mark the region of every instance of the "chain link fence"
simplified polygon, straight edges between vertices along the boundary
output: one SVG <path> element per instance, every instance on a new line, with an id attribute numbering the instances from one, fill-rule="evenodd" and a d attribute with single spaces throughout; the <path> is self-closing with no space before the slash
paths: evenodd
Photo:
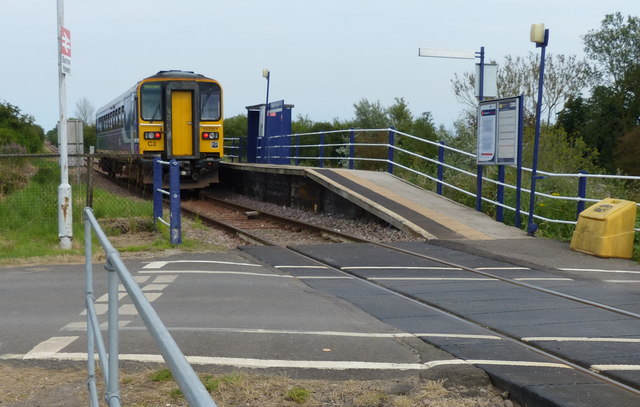
<path id="1" fill-rule="evenodd" d="M 59 155 L 17 155 L 0 155 L 0 250 L 10 250 L 22 240 L 26 239 L 52 241 L 55 245 L 58 241 L 58 189 L 60 181 Z M 82 237 L 82 209 L 86 206 L 92 207 L 97 219 L 119 219 L 124 220 L 147 218 L 152 223 L 152 200 L 150 192 L 141 198 L 134 195 L 133 185 L 128 188 L 115 185 L 91 168 L 93 158 L 86 156 L 72 156 L 69 160 L 69 182 L 72 188 L 72 213 L 74 236 L 77 239 Z"/>

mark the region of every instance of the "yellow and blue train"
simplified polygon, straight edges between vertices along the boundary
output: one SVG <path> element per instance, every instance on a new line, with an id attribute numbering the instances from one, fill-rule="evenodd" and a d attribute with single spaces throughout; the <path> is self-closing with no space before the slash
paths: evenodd
<path id="1" fill-rule="evenodd" d="M 217 81 L 192 72 L 171 70 L 163 71 L 142 80 L 122 95 L 97 111 L 96 118 L 96 152 L 99 157 L 99 165 L 102 170 L 113 176 L 120 174 L 137 182 L 152 184 L 152 163 L 154 158 L 159 157 L 164 160 L 176 159 L 180 164 L 181 188 L 201 188 L 218 181 L 218 167 L 224 148 L 222 89 Z"/>

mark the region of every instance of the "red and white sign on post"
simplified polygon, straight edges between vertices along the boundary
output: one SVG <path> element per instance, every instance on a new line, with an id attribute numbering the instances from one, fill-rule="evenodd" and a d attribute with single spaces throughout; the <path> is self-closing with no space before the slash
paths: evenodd
<path id="1" fill-rule="evenodd" d="M 71 73 L 71 68 L 70 70 L 71 62 L 71 35 L 69 30 L 61 26 L 60 33 L 60 63 L 62 73 L 66 75 Z"/>

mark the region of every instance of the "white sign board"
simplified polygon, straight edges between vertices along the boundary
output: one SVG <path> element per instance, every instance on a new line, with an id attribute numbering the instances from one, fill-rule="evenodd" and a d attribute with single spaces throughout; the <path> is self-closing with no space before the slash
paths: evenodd
<path id="1" fill-rule="evenodd" d="M 61 26 L 60 33 L 60 68 L 62 72 L 66 75 L 71 74 L 71 35 L 69 30 Z"/>
<path id="2" fill-rule="evenodd" d="M 498 96 L 497 87 L 497 64 L 484 64 L 483 86 L 483 90 L 482 94 L 483 98 L 495 98 Z M 475 93 L 476 97 L 480 97 L 480 64 L 476 64 L 475 73 Z"/>
<path id="3" fill-rule="evenodd" d="M 522 108 L 519 97 L 494 100 L 480 102 L 478 113 L 477 156 L 477 165 L 515 165 L 517 161 L 517 147 L 520 129 L 520 112 Z"/>

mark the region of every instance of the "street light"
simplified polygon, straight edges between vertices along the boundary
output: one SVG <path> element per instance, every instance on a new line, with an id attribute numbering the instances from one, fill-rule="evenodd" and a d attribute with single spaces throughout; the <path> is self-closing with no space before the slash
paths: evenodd
<path id="1" fill-rule="evenodd" d="M 540 128 L 541 108 L 543 93 L 543 87 L 546 47 L 548 44 L 549 34 L 549 30 L 544 28 L 544 24 L 533 24 L 531 27 L 530 40 L 535 43 L 537 48 L 541 48 L 541 56 L 539 78 L 538 96 L 536 110 L 535 135 L 534 142 L 531 183 L 530 199 L 528 221 L 527 232 L 529 236 L 533 236 L 539 227 L 534 223 L 535 195 L 537 177 L 538 155 L 538 151 L 540 135 Z"/>

